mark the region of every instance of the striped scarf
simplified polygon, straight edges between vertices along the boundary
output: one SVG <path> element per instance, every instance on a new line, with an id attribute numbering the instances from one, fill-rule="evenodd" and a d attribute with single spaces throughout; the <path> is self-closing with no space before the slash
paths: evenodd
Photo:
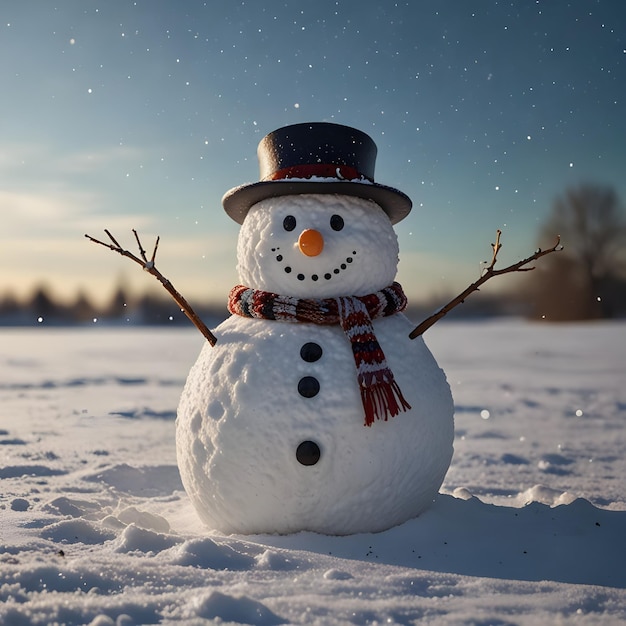
<path id="1" fill-rule="evenodd" d="M 231 313 L 245 317 L 292 322 L 305 322 L 323 325 L 340 324 L 351 345 L 365 417 L 365 425 L 370 427 L 375 420 L 385 420 L 411 408 L 404 398 L 374 333 L 372 319 L 388 316 L 403 310 L 407 303 L 406 297 L 399 283 L 395 283 L 377 292 L 363 296 L 354 296 L 320 299 L 308 299 L 280 295 L 239 285 L 230 290 L 228 309 Z"/>

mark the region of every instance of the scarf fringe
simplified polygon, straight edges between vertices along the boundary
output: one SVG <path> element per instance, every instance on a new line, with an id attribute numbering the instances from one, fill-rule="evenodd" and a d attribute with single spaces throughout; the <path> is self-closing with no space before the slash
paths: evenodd
<path id="1" fill-rule="evenodd" d="M 410 410 L 411 406 L 403 396 L 399 385 L 391 376 L 391 380 L 376 381 L 367 385 L 360 385 L 361 398 L 365 414 L 365 426 L 371 427 L 375 420 L 380 420 L 388 421 L 388 417 L 394 417 L 402 411 Z"/>

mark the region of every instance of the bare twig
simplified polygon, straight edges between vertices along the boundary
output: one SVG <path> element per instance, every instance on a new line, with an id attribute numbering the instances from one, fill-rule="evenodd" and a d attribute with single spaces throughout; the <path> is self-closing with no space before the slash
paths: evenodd
<path id="1" fill-rule="evenodd" d="M 481 277 L 439 310 L 419 324 L 409 335 L 409 339 L 414 339 L 421 335 L 454 308 L 465 301 L 470 294 L 478 290 L 486 281 L 495 276 L 507 273 L 532 271 L 534 267 L 525 268 L 524 266 L 531 262 L 551 253 L 562 250 L 563 246 L 560 243 L 560 236 L 557 236 L 557 241 L 553 247 L 543 250 L 539 248 L 530 256 L 510 266 L 498 270 L 494 267 L 496 263 L 498 253 L 502 246 L 500 242 L 501 230 L 496 230 L 496 242 L 491 244 L 492 248 L 492 257 L 491 261 L 483 271 Z"/>
<path id="2" fill-rule="evenodd" d="M 133 229 L 134 234 L 139 250 L 140 257 L 123 248 L 119 243 L 106 228 L 105 232 L 112 243 L 104 242 L 86 234 L 85 237 L 95 243 L 101 245 L 122 255 L 129 258 L 141 266 L 146 271 L 156 277 L 176 302 L 185 314 L 209 342 L 213 347 L 217 340 L 208 328 L 195 312 L 191 306 L 187 301 L 173 286 L 169 280 L 162 275 L 155 265 L 155 261 L 160 238 L 157 237 L 150 260 L 148 261 L 145 250 L 142 245 L 137 231 Z"/>

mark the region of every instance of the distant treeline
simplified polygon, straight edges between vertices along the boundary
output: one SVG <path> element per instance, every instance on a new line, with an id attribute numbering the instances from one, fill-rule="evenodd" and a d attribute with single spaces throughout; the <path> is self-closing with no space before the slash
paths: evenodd
<path id="1" fill-rule="evenodd" d="M 117 325 L 192 325 L 168 294 L 150 293 L 134 296 L 121 287 L 117 289 L 109 302 L 102 306 L 95 305 L 86 294 L 81 292 L 69 303 L 55 296 L 46 287 L 37 287 L 29 297 L 19 300 L 10 294 L 0 295 L 0 326 L 32 326 L 41 324 L 58 326 L 104 324 Z M 531 309 L 528 302 L 508 294 L 480 294 L 470 299 L 451 313 L 449 318 L 467 318 L 490 317 L 508 315 L 529 316 Z M 191 302 L 193 308 L 204 321 L 215 324 L 229 316 L 225 302 L 223 306 Z M 418 303 L 410 302 L 407 314 L 412 320 L 418 322 L 446 303 L 445 298 Z"/>
<path id="2" fill-rule="evenodd" d="M 103 306 L 96 306 L 84 292 L 78 293 L 74 300 L 68 303 L 56 297 L 45 287 L 37 287 L 30 297 L 20 300 L 10 294 L 0 295 L 0 326 L 30 326 L 42 324 L 58 326 L 85 325 L 97 323 L 115 325 L 182 325 L 190 323 L 173 300 L 167 294 L 159 295 L 148 293 L 133 297 L 123 288 L 118 288 L 108 303 Z M 215 306 L 199 303 L 193 303 L 194 310 L 205 320 L 220 320 L 226 318 L 228 314 L 225 306 Z"/>
<path id="3" fill-rule="evenodd" d="M 96 306 L 85 293 L 80 293 L 69 303 L 54 296 L 46 287 L 39 287 L 27 298 L 19 300 L 10 294 L 0 295 L 0 326 L 66 326 L 99 324 L 139 326 L 150 325 L 185 326 L 193 327 L 185 315 L 167 294 L 151 293 L 133 296 L 120 286 L 104 306 Z M 538 272 L 534 275 L 539 281 L 528 281 L 528 288 L 516 292 L 476 293 L 448 315 L 446 319 L 475 319 L 508 316 L 559 321 L 568 317 L 551 317 L 543 314 L 543 298 L 536 295 L 537 287 L 548 279 Z M 417 324 L 446 303 L 448 299 L 444 296 L 418 302 L 410 301 L 406 314 Z M 214 305 L 198 302 L 192 302 L 193 309 L 212 328 L 229 315 L 225 305 Z M 592 317 L 626 317 L 626 281 L 612 286 L 613 295 L 606 294 L 605 300 L 611 302 L 611 315 L 596 315 Z M 574 310 L 574 303 L 579 297 L 576 290 L 571 290 L 561 302 L 569 311 Z"/>

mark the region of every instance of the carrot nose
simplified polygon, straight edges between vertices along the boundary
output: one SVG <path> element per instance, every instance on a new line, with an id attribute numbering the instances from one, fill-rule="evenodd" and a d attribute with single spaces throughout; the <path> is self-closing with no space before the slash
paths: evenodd
<path id="1" fill-rule="evenodd" d="M 312 229 L 305 229 L 300 235 L 298 241 L 298 246 L 300 250 L 304 255 L 312 257 L 319 255 L 322 251 L 324 246 L 324 240 L 322 235 L 319 231 Z"/>

